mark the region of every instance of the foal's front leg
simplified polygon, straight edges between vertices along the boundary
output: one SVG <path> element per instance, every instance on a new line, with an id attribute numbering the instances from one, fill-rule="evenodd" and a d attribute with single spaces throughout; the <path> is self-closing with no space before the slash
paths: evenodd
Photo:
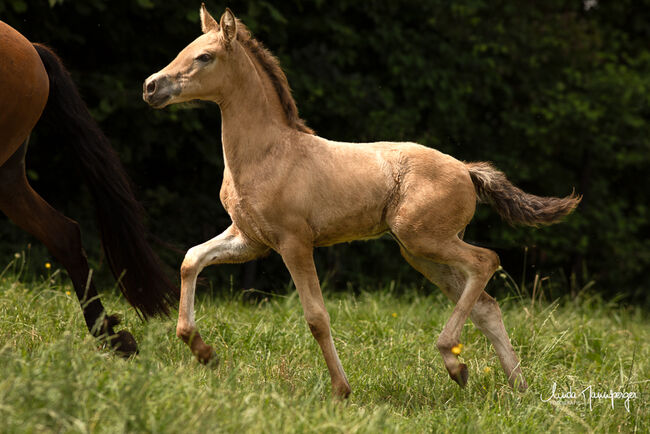
<path id="1" fill-rule="evenodd" d="M 216 358 L 216 354 L 212 347 L 204 343 L 196 327 L 194 315 L 194 300 L 196 281 L 198 276 L 202 269 L 209 265 L 224 263 L 240 263 L 255 259 L 267 251 L 266 247 L 247 238 L 233 224 L 220 235 L 204 243 L 189 249 L 181 266 L 181 292 L 177 330 L 177 336 L 185 342 L 200 362 L 206 364 L 211 360 Z"/>
<path id="2" fill-rule="evenodd" d="M 317 341 L 322 351 L 331 377 L 333 396 L 347 398 L 351 391 L 349 384 L 335 348 L 330 329 L 330 320 L 323 299 L 313 259 L 313 248 L 297 242 L 284 243 L 280 253 L 294 281 L 304 311 L 304 315 L 312 334 Z"/>

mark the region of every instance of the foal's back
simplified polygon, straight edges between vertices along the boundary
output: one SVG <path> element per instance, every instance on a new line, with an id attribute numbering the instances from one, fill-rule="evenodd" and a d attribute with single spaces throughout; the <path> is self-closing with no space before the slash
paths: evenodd
<path id="1" fill-rule="evenodd" d="M 436 221 L 436 213 L 443 218 L 450 210 L 462 216 L 460 225 L 466 225 L 472 217 L 476 200 L 476 194 L 465 164 L 439 151 L 409 142 L 348 143 L 331 141 L 318 137 L 301 134 L 296 144 L 298 150 L 296 158 L 299 162 L 292 165 L 296 170 L 286 180 L 295 187 L 287 187 L 285 194 L 295 203 L 296 196 L 315 234 L 315 245 L 326 245 L 349 241 L 376 237 L 390 230 L 392 224 L 405 211 L 412 215 L 422 211 L 422 218 Z"/>

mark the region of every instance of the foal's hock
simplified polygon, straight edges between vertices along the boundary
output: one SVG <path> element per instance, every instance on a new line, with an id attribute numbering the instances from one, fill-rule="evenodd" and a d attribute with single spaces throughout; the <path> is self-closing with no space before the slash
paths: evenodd
<path id="1" fill-rule="evenodd" d="M 222 116 L 222 138 L 225 167 L 220 196 L 233 224 L 220 235 L 188 251 L 181 268 L 181 295 L 177 332 L 203 364 L 216 357 L 213 349 L 202 341 L 194 320 L 194 295 L 197 276 L 207 265 L 246 262 L 274 250 L 282 257 L 296 285 L 309 328 L 321 348 L 331 376 L 334 395 L 346 397 L 351 391 L 335 348 L 313 258 L 313 247 L 392 234 L 399 244 L 404 258 L 457 304 L 436 343 L 451 378 L 463 387 L 467 383 L 468 369 L 457 360 L 461 330 L 468 316 L 493 344 L 510 384 L 523 390 L 527 387 L 496 302 L 483 289 L 500 263 L 493 251 L 462 242 L 462 232 L 473 216 L 477 200 L 490 202 L 504 219 L 513 224 L 541 225 L 554 223 L 574 210 L 581 198 L 572 195 L 565 198 L 547 198 L 530 195 L 513 186 L 504 175 L 487 163 L 464 163 L 438 151 L 413 143 L 340 143 L 318 137 L 300 118 L 285 76 L 275 58 L 228 9 L 217 23 L 202 6 L 200 12 L 203 34 L 183 49 L 169 65 L 144 81 L 143 99 L 155 108 L 195 99 L 218 102 Z"/>

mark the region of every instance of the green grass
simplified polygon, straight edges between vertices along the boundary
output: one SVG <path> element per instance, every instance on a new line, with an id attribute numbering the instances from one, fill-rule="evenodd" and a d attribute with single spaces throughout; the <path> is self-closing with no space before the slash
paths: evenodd
<path id="1" fill-rule="evenodd" d="M 334 339 L 354 393 L 346 403 L 331 400 L 329 378 L 322 356 L 303 319 L 297 296 L 270 296 L 257 303 L 244 302 L 241 294 L 197 297 L 197 322 L 205 341 L 215 346 L 222 362 L 215 368 L 201 367 L 175 335 L 175 318 L 141 323 L 122 299 L 109 291 L 101 295 L 110 312 L 122 313 L 125 327 L 132 331 L 140 345 L 140 355 L 126 361 L 99 347 L 85 330 L 78 305 L 65 278 L 55 271 L 51 276 L 24 279 L 14 263 L 4 272 L 0 281 L 0 432 L 304 432 L 539 432 L 548 431 L 649 432 L 648 398 L 650 324 L 640 309 L 623 309 L 592 296 L 532 306 L 530 300 L 514 299 L 501 302 L 506 324 L 531 388 L 525 394 L 510 390 L 492 347 L 470 322 L 464 329 L 462 360 L 470 366 L 470 384 L 462 390 L 448 378 L 434 343 L 453 306 L 432 287 L 400 291 L 399 296 L 388 288 L 355 296 L 326 292 L 325 297 L 332 320 Z M 594 392 L 621 391 L 637 393 L 627 412 L 622 401 L 592 401 L 591 411 L 580 396 L 568 405 L 541 401 L 550 395 L 553 382 L 558 392 L 581 391 L 591 384 Z"/>

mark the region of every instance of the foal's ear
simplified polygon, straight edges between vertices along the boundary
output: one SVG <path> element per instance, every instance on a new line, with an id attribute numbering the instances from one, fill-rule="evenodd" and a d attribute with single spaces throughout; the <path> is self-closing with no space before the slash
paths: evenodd
<path id="1" fill-rule="evenodd" d="M 228 43 L 235 39 L 237 33 L 235 16 L 229 8 L 226 9 L 220 20 L 220 24 L 223 34 L 225 38 Z"/>
<path id="2" fill-rule="evenodd" d="M 202 31 L 203 33 L 207 33 L 213 30 L 219 30 L 219 25 L 213 17 L 209 13 L 206 8 L 203 2 L 200 9 L 200 15 Z"/>

